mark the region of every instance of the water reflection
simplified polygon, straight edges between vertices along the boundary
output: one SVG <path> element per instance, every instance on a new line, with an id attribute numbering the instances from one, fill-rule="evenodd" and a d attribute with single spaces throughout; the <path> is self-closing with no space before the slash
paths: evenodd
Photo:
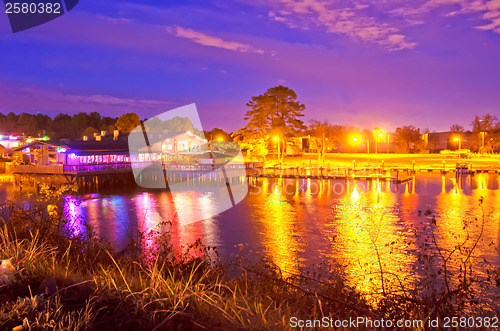
<path id="1" fill-rule="evenodd" d="M 293 273 L 297 272 L 297 265 L 296 256 L 297 244 L 294 237 L 294 231 L 293 227 L 296 222 L 296 218 L 300 212 L 293 207 L 290 201 L 288 201 L 286 192 L 291 185 L 284 185 L 284 180 L 280 180 L 271 187 L 271 193 L 263 195 L 259 201 L 260 206 L 256 208 L 256 219 L 261 226 L 262 240 L 266 252 L 276 265 L 287 273 Z M 262 184 L 266 188 L 264 192 L 268 192 L 268 187 L 269 183 L 266 179 Z M 292 196 L 298 193 L 298 189 L 294 194 L 288 194 Z"/>
<path id="2" fill-rule="evenodd" d="M 184 225 L 183 220 L 178 218 L 175 206 L 180 206 L 189 210 L 189 206 L 198 205 L 197 211 L 201 210 L 210 213 L 211 204 L 208 197 L 188 192 L 172 195 L 166 192 L 154 194 L 150 192 L 143 192 L 128 196 L 102 196 L 98 194 L 79 196 L 65 196 L 64 209 L 70 232 L 75 235 L 86 234 L 88 226 L 96 235 L 111 243 L 116 249 L 121 250 L 125 248 L 130 244 L 132 239 L 137 240 L 141 236 L 144 249 L 152 249 L 156 239 L 162 233 L 169 233 L 170 242 L 176 251 L 180 252 L 200 238 L 204 238 L 204 244 L 214 246 L 218 244 L 218 234 L 212 219 L 192 224 Z"/>
<path id="3" fill-rule="evenodd" d="M 250 179 L 251 194 L 236 207 L 210 219 L 187 225 L 184 219 L 179 219 L 175 207 L 184 209 L 183 214 L 199 218 L 212 214 L 216 201 L 213 196 L 186 192 L 171 194 L 164 192 L 143 192 L 113 196 L 97 195 L 66 197 L 65 209 L 71 220 L 72 230 L 76 234 L 85 232 L 80 219 L 85 219 L 99 235 L 111 241 L 121 250 L 130 238 L 136 236 L 137 231 L 146 232 L 154 230 L 170 231 L 172 244 L 178 251 L 200 238 L 206 245 L 217 246 L 222 254 L 234 252 L 234 244 L 249 244 L 250 248 L 260 256 L 266 256 L 285 272 L 294 273 L 304 268 L 323 261 L 345 265 L 349 285 L 368 292 L 382 289 L 380 270 L 384 271 L 384 286 L 395 286 L 397 278 L 414 280 L 421 275 L 414 272 L 420 245 L 414 231 L 430 236 L 428 228 L 432 217 L 423 212 L 431 209 L 436 220 L 435 231 L 437 244 L 447 251 L 453 250 L 458 242 L 479 237 L 483 210 L 486 219 L 484 231 L 473 257 L 484 259 L 496 266 L 500 266 L 499 240 L 500 234 L 500 212 L 496 208 L 500 203 L 499 179 L 497 175 L 480 174 L 468 176 L 421 174 L 413 181 L 400 185 L 378 180 L 372 182 L 360 181 L 293 179 Z M 478 273 L 484 272 L 484 264 L 478 264 Z"/>
<path id="4" fill-rule="evenodd" d="M 487 261 L 498 266 L 500 262 L 498 244 L 498 240 L 500 213 L 497 208 L 500 200 L 500 192 L 498 188 L 498 181 L 488 174 L 478 174 L 472 178 L 472 185 L 464 186 L 464 175 L 457 178 L 449 178 L 455 186 L 446 193 L 445 189 L 437 198 L 436 208 L 437 244 L 444 249 L 445 257 L 451 256 L 450 268 L 454 273 L 460 268 L 459 263 L 466 260 L 470 251 L 474 246 L 473 256 L 473 268 L 478 275 L 485 278 L 484 269 Z M 483 216 L 484 218 L 484 229 L 483 226 Z"/>
<path id="5" fill-rule="evenodd" d="M 382 190 L 383 183 L 374 182 L 370 190 L 363 192 L 357 185 L 341 199 L 335 208 L 335 213 L 338 218 L 338 226 L 335 236 L 337 243 L 337 250 L 340 254 L 339 258 L 345 266 L 350 285 L 366 293 L 375 293 L 385 288 L 392 287 L 398 283 L 396 275 L 402 278 L 411 277 L 410 270 L 415 258 L 407 254 L 408 247 L 402 244 L 407 234 L 407 229 L 403 223 L 399 222 L 396 213 L 397 200 L 395 194 Z"/>

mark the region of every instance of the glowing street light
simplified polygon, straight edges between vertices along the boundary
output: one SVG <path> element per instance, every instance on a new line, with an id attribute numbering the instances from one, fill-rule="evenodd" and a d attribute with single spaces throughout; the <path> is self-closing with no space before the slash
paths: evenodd
<path id="1" fill-rule="evenodd" d="M 223 138 L 220 137 L 216 140 L 220 141 L 223 141 Z"/>

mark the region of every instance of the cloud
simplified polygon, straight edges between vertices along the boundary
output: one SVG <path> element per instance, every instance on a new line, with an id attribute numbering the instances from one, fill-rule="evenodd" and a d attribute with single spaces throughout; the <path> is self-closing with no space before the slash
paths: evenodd
<path id="1" fill-rule="evenodd" d="M 419 6 L 409 7 L 403 7 L 392 10 L 391 13 L 404 17 L 407 19 L 413 19 L 416 17 L 422 17 L 434 10 L 439 9 L 444 11 L 444 16 L 454 16 L 466 14 L 476 15 L 478 19 L 486 20 L 488 23 L 483 25 L 475 26 L 477 29 L 484 30 L 491 30 L 500 34 L 500 0 L 428 0 Z"/>
<path id="2" fill-rule="evenodd" d="M 246 53 L 249 52 L 260 54 L 264 54 L 264 51 L 260 49 L 257 49 L 248 44 L 238 42 L 228 41 L 223 40 L 223 39 L 207 35 L 201 32 L 190 29 L 180 27 L 176 26 L 177 27 L 168 27 L 166 28 L 168 32 L 178 37 L 188 39 L 196 43 L 204 46 L 220 48 L 233 51 Z"/>
<path id="3" fill-rule="evenodd" d="M 355 0 L 351 1 L 335 0 L 274 0 L 274 4 L 268 15 L 273 20 L 284 23 L 291 28 L 309 29 L 315 26 L 323 29 L 328 33 L 345 35 L 354 40 L 377 44 L 390 50 L 414 49 L 417 45 L 417 41 L 409 40 L 406 31 L 411 26 L 423 24 L 430 19 L 429 16 L 436 13 L 445 17 L 468 14 L 480 20 L 485 20 L 487 24 L 480 24 L 473 27 L 482 30 L 489 30 L 500 33 L 500 0 L 371 0 Z"/>
<path id="4" fill-rule="evenodd" d="M 15 85 L 5 82 L 0 81 L 0 111 L 30 111 L 53 112 L 68 112 L 72 113 L 82 111 L 86 112 L 93 111 L 98 111 L 104 113 L 110 113 L 119 114 L 130 111 L 139 112 L 157 111 L 167 108 L 171 108 L 174 102 L 144 98 L 125 98 L 103 94 L 77 94 L 65 92 L 63 88 L 50 88 L 38 86 Z"/>
<path id="5" fill-rule="evenodd" d="M 161 107 L 168 106 L 170 103 L 163 101 L 150 99 L 130 98 L 123 98 L 107 95 L 96 94 L 94 95 L 73 95 L 64 95 L 64 99 L 72 103 L 78 103 L 100 105 L 111 106 L 115 107 L 120 106 L 131 108 L 140 108 Z"/>
<path id="6" fill-rule="evenodd" d="M 482 30 L 491 30 L 495 32 L 500 33 L 500 18 L 494 18 L 496 19 L 492 19 L 491 23 L 481 26 L 480 26 L 475 27 Z"/>
<path id="7" fill-rule="evenodd" d="M 278 8 L 269 12 L 269 17 L 277 21 L 283 22 L 290 27 L 299 27 L 303 29 L 308 29 L 312 26 L 316 26 L 324 29 L 327 33 L 340 34 L 346 35 L 355 40 L 374 43 L 382 46 L 390 50 L 399 50 L 416 48 L 417 44 L 407 40 L 405 35 L 401 32 L 399 28 L 388 23 L 381 22 L 367 13 L 370 5 L 356 1 L 350 7 L 344 6 L 338 6 L 338 2 L 319 0 L 279 0 Z"/>

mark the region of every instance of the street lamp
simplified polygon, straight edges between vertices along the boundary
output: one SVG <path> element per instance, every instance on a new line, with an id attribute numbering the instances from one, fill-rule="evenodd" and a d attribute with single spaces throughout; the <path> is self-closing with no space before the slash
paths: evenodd
<path id="1" fill-rule="evenodd" d="M 377 155 L 378 151 L 378 140 L 383 137 L 383 132 L 379 129 L 375 129 L 373 132 L 373 133 L 375 136 L 375 152 Z"/>
<path id="2" fill-rule="evenodd" d="M 279 138 L 278 136 L 273 139 L 277 142 L 278 151 L 278 155 L 277 155 L 278 157 L 278 161 L 279 159 L 281 163 L 280 154 L 280 149 Z"/>
<path id="3" fill-rule="evenodd" d="M 220 141 L 223 141 L 223 138 L 220 137 L 216 140 Z"/>
<path id="4" fill-rule="evenodd" d="M 453 140 L 458 141 L 459 149 L 459 161 L 461 157 L 461 139 L 459 137 L 455 137 L 455 139 Z"/>
<path id="5" fill-rule="evenodd" d="M 484 141 L 486 132 L 480 132 L 481 136 L 482 143 L 481 146 L 481 152 L 483 155 L 484 151 Z"/>

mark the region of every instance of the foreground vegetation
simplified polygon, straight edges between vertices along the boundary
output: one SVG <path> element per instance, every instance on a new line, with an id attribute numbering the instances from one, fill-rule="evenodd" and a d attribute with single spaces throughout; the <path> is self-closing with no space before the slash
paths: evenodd
<path id="1" fill-rule="evenodd" d="M 290 318 L 307 319 L 320 319 L 325 316 L 343 320 L 360 316 L 375 319 L 419 319 L 426 321 L 430 318 L 444 316 L 462 316 L 464 309 L 479 314 L 491 313 L 491 307 L 485 310 L 473 289 L 474 279 L 460 274 L 456 283 L 451 280 L 444 263 L 445 289 L 440 292 L 419 287 L 392 290 L 386 285 L 380 293 L 370 299 L 345 285 L 340 267 L 328 268 L 324 267 L 303 275 L 284 274 L 278 267 L 264 260 L 252 264 L 240 256 L 226 263 L 220 262 L 214 249 L 195 243 L 183 252 L 175 252 L 169 244 L 169 235 L 153 232 L 142 235 L 124 251 L 117 252 L 93 235 L 90 228 L 83 234 L 75 234 L 69 230 L 60 209 L 56 207 L 57 194 L 49 193 L 28 207 L 9 203 L 3 204 L 0 234 L 0 260 L 4 260 L 0 284 L 0 330 L 104 330 L 108 329 L 129 330 L 236 329 L 290 329 Z M 498 274 L 487 281 L 494 285 L 500 281 Z M 381 270 L 382 281 L 390 277 Z M 153 239 L 156 245 L 145 247 Z"/>

